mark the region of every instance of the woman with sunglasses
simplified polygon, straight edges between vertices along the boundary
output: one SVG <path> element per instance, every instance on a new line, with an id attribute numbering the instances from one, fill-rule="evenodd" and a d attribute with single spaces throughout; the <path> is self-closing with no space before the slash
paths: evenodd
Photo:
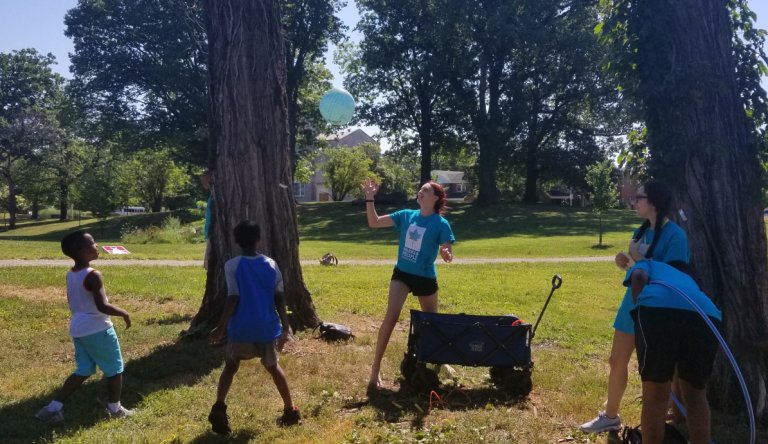
<path id="1" fill-rule="evenodd" d="M 636 197 L 630 201 L 634 206 L 638 216 L 645 218 L 643 224 L 636 230 L 629 244 L 629 254 L 633 261 L 648 259 L 666 263 L 677 261 L 689 262 L 689 247 L 687 237 L 683 229 L 666 217 L 671 212 L 673 199 L 670 188 L 663 182 L 651 180 L 636 188 Z M 580 426 L 580 430 L 590 433 L 597 433 L 621 429 L 621 421 L 618 413 L 621 401 L 628 382 L 628 365 L 635 347 L 634 323 L 629 312 L 634 308 L 631 292 L 628 288 L 613 324 L 615 329 L 609 362 L 610 369 L 608 391 L 608 398 L 605 411 L 600 412 L 598 417 Z M 618 253 L 615 259 L 616 265 L 623 270 L 631 268 L 630 259 L 623 253 Z"/>

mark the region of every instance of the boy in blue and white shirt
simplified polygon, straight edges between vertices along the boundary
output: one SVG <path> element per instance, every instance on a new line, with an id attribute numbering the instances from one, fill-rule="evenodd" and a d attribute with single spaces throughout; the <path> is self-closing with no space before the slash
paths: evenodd
<path id="1" fill-rule="evenodd" d="M 261 363 L 270 374 L 284 402 L 284 414 L 277 420 L 283 425 L 294 425 L 300 423 L 301 417 L 298 407 L 294 407 L 285 375 L 278 363 L 277 351 L 282 349 L 289 334 L 289 326 L 286 308 L 282 275 L 275 261 L 257 252 L 261 237 L 259 225 L 251 221 L 243 221 L 234 228 L 234 240 L 242 249 L 243 254 L 228 261 L 225 265 L 228 296 L 222 317 L 217 327 L 210 333 L 209 342 L 213 345 L 219 342 L 226 329 L 229 339 L 225 367 L 220 378 L 216 402 L 213 406 L 209 417 L 214 433 L 229 434 L 231 430 L 226 411 L 226 397 L 242 360 L 261 358 Z"/>

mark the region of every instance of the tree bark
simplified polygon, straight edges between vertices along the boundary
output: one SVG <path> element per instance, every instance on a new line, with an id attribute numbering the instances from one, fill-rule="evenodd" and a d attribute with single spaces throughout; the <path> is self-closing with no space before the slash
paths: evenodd
<path id="1" fill-rule="evenodd" d="M 222 277 L 224 264 L 233 257 L 240 254 L 240 249 L 234 242 L 232 231 L 236 224 L 247 219 L 256 221 L 262 229 L 262 239 L 260 251 L 276 261 L 283 275 L 288 309 L 292 311 L 291 320 L 293 328 L 314 327 L 320 322 L 308 291 L 304 284 L 298 254 L 298 227 L 292 187 L 292 175 L 289 148 L 289 132 L 286 90 L 286 64 L 278 0 L 205 0 L 206 29 L 209 44 L 208 81 L 211 112 L 211 135 L 215 158 L 213 195 L 216 203 L 215 219 L 216 227 L 212 236 L 217 258 L 218 287 L 217 300 L 226 297 L 226 282 Z"/>
<path id="2" fill-rule="evenodd" d="M 63 221 L 67 220 L 67 211 L 69 190 L 69 186 L 63 183 L 59 183 L 59 208 L 60 212 L 59 216 L 59 220 Z"/>
<path id="3" fill-rule="evenodd" d="M 39 218 L 39 211 L 40 207 L 39 203 L 35 201 L 35 202 L 32 203 L 32 210 L 31 219 L 34 220 L 38 220 Z"/>
<path id="4" fill-rule="evenodd" d="M 746 381 L 758 420 L 768 421 L 768 302 L 768 259 L 766 253 L 766 233 L 761 202 L 761 171 L 756 150 L 749 143 L 750 130 L 735 75 L 736 71 L 732 48 L 732 32 L 725 0 L 649 0 L 638 4 L 629 30 L 639 38 L 639 92 L 646 106 L 646 121 L 654 176 L 666 179 L 675 188 L 677 207 L 685 212 L 685 219 L 678 216 L 677 221 L 687 232 L 691 248 L 691 261 L 710 293 L 723 310 L 724 336 L 732 348 Z M 721 354 L 714 377 L 709 386 L 712 407 L 728 406 L 742 412 L 744 404 L 731 367 Z"/>
<path id="5" fill-rule="evenodd" d="M 419 134 L 421 154 L 420 181 L 422 185 L 432 180 L 431 174 L 432 168 L 432 132 L 431 111 L 428 110 L 425 112 L 422 107 L 422 123 Z"/>
<path id="6" fill-rule="evenodd" d="M 535 118 L 532 127 L 533 135 L 529 134 L 529 139 L 527 140 L 526 159 L 526 181 L 523 202 L 530 203 L 538 203 L 539 199 L 538 192 L 538 179 L 539 175 L 538 160 L 538 146 L 539 142 L 535 134 L 536 129 Z"/>

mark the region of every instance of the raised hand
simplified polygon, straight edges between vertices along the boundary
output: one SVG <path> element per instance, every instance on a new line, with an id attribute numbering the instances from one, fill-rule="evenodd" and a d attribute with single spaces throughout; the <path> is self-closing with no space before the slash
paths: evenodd
<path id="1" fill-rule="evenodd" d="M 361 185 L 361 189 L 365 192 L 366 199 L 372 199 L 378 191 L 379 187 L 380 186 L 376 183 L 376 179 L 366 178 L 365 182 Z"/>

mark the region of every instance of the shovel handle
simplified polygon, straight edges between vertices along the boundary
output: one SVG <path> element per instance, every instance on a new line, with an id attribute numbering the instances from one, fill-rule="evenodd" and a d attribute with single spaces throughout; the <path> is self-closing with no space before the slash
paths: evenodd
<path id="1" fill-rule="evenodd" d="M 558 289 L 561 287 L 562 283 L 562 278 L 557 274 L 553 276 L 552 281 L 552 288 L 554 289 Z"/>

